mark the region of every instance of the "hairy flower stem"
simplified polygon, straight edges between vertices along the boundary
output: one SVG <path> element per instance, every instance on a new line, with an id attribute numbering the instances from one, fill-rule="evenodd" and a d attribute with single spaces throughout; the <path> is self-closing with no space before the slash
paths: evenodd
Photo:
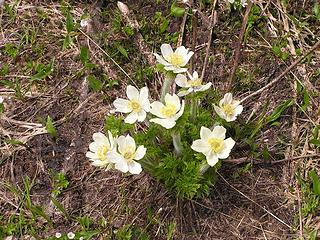
<path id="1" fill-rule="evenodd" d="M 200 170 L 200 174 L 202 175 L 209 169 L 210 165 L 206 164 L 202 164 L 204 165 L 201 165 Z"/>
<path id="2" fill-rule="evenodd" d="M 191 121 L 195 120 L 197 112 L 198 104 L 198 103 L 197 99 L 194 99 L 194 97 L 191 101 L 190 116 L 190 120 L 193 120 Z"/>
<path id="3" fill-rule="evenodd" d="M 174 77 L 170 76 L 165 76 L 165 80 L 162 86 L 161 93 L 161 99 L 160 97 L 161 102 L 164 102 L 165 98 L 165 96 L 168 92 L 169 94 L 170 88 L 174 80 Z"/>
<path id="4" fill-rule="evenodd" d="M 174 148 L 177 155 L 180 155 L 182 152 L 183 148 L 182 146 L 180 133 L 177 133 L 175 132 L 171 134 L 173 141 Z"/>

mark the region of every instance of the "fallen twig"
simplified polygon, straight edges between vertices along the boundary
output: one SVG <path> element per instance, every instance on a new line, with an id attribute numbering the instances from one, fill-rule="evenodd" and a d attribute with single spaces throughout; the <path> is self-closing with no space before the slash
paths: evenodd
<path id="1" fill-rule="evenodd" d="M 255 96 L 259 94 L 273 85 L 283 78 L 286 74 L 290 71 L 298 64 L 302 61 L 310 54 L 317 49 L 320 45 L 320 39 L 309 51 L 299 58 L 294 62 L 277 77 L 269 83 L 263 87 L 256 91 L 243 98 L 240 102 L 241 103 L 242 103 Z"/>

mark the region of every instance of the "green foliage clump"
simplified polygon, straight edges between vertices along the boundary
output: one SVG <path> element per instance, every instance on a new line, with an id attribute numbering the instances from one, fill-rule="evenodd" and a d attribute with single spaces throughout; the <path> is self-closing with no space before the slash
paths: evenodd
<path id="1" fill-rule="evenodd" d="M 192 120 L 190 120 L 190 107 L 186 105 L 184 113 L 178 120 L 176 126 L 169 131 L 164 131 L 162 127 L 156 124 L 152 124 L 142 131 L 135 131 L 134 126 L 129 124 L 125 124 L 122 117 L 117 117 L 113 115 L 107 117 L 105 123 L 105 130 L 111 131 L 114 136 L 122 134 L 130 134 L 134 138 L 137 145 L 144 145 L 148 150 L 144 158 L 139 161 L 143 166 L 143 169 L 165 185 L 167 189 L 175 193 L 178 197 L 190 199 L 197 197 L 202 197 L 208 194 L 210 186 L 214 185 L 216 178 L 216 171 L 219 167 L 218 164 L 214 167 L 201 171 L 202 168 L 206 166 L 206 159 L 204 155 L 197 153 L 190 148 L 193 140 L 199 138 L 199 134 L 201 126 L 213 126 L 218 120 L 208 111 L 204 109 Z M 181 153 L 177 154 L 172 143 L 172 135 L 181 132 L 181 144 L 183 148 Z"/>

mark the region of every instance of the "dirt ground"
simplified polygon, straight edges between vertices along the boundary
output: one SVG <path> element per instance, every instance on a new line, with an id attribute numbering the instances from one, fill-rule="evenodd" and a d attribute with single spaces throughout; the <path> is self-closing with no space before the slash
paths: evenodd
<path id="1" fill-rule="evenodd" d="M 83 13 L 89 13 L 92 20 L 89 27 L 74 31 L 73 45 L 62 51 L 62 43 L 66 34 L 62 2 L 56 1 L 6 1 L 13 11 L 1 6 L 0 55 L 0 69 L 9 68 L 8 72 L 0 71 L 0 95 L 4 97 L 5 112 L 0 115 L 0 223 L 6 224 L 12 216 L 21 214 L 23 198 L 6 187 L 8 182 L 24 193 L 24 180 L 27 175 L 33 183 L 30 195 L 34 205 L 41 205 L 54 224 L 50 227 L 44 219 L 32 223 L 39 239 L 44 239 L 58 232 L 65 233 L 80 230 L 80 225 L 76 221 L 66 218 L 52 202 L 53 174 L 63 172 L 70 184 L 57 198 L 71 217 L 88 216 L 95 221 L 90 229 L 99 229 L 100 234 L 91 239 L 118 239 L 115 231 L 127 225 L 142 229 L 149 235 L 149 239 L 167 239 L 169 225 L 175 223 L 174 239 L 300 239 L 310 239 L 306 229 L 318 229 L 320 222 L 318 213 L 307 217 L 299 215 L 304 199 L 295 179 L 295 172 L 300 169 L 306 177 L 309 169 L 314 168 L 319 172 L 319 150 L 308 142 L 315 126 L 320 124 L 319 110 L 320 72 L 320 48 L 316 50 L 310 59 L 298 64 L 274 85 L 244 103 L 244 111 L 238 123 L 245 125 L 250 120 L 255 126 L 263 114 L 270 115 L 278 105 L 289 98 L 296 103 L 284 111 L 276 126 L 265 125 L 261 128 L 255 141 L 258 151 L 268 150 L 268 160 L 253 156 L 252 151 L 243 145 L 237 146 L 220 171 L 217 183 L 206 198 L 189 200 L 178 199 L 161 184 L 145 173 L 135 176 L 122 174 L 116 171 L 106 171 L 93 167 L 85 155 L 94 132 L 103 131 L 105 117 L 111 113 L 113 99 L 123 95 L 126 85 L 131 82 L 103 51 L 112 53 L 112 57 L 138 85 L 144 82 L 149 86 L 153 100 L 158 98 L 162 80 L 158 74 L 150 74 L 145 70 L 154 59 L 142 51 L 159 52 L 161 42 L 172 41 L 174 32 L 181 32 L 181 26 L 185 25 L 182 45 L 192 47 L 191 16 L 183 24 L 183 17 L 168 16 L 170 23 L 166 31 L 159 33 L 153 17 L 159 11 L 166 17 L 170 12 L 171 1 L 124 1 L 131 12 L 131 19 L 136 18 L 140 26 L 140 35 L 128 36 L 117 29 L 117 18 L 121 30 L 128 24 L 117 8 L 116 1 L 105 1 L 101 3 L 74 1 L 69 2 L 74 20 L 78 24 Z M 251 29 L 242 47 L 233 88 L 234 94 L 240 99 L 260 89 L 290 66 L 300 56 L 292 52 L 292 45 L 304 55 L 319 39 L 320 22 L 311 17 L 314 2 L 308 1 L 288 1 L 286 6 L 279 1 L 273 0 L 255 4 L 263 8 L 251 21 Z M 217 21 L 214 27 L 205 79 L 219 89 L 224 89 L 231 72 L 236 47 L 245 8 L 241 11 L 230 11 L 225 1 L 218 1 L 216 7 Z M 212 4 L 204 4 L 211 1 L 195 1 L 194 8 L 199 11 L 194 66 L 202 68 L 206 53 L 206 45 L 210 36 L 210 19 Z M 88 70 L 84 70 L 79 57 L 81 45 L 90 49 L 90 60 L 98 66 L 93 72 L 98 78 L 106 75 L 117 83 L 96 91 L 91 90 L 85 77 Z M 30 80 L 36 71 L 32 64 L 41 63 L 48 65 L 54 56 L 54 71 L 42 80 Z M 300 112 L 304 97 L 299 94 L 295 80 L 299 80 L 310 93 L 310 104 Z M 47 116 L 51 117 L 59 134 L 55 141 L 44 128 Z M 119 42 L 128 50 L 129 58 L 124 57 L 117 49 L 113 42 Z M 282 53 L 288 53 L 288 58 L 283 59 L 276 54 L 273 47 L 278 44 L 281 48 Z M 18 54 L 13 56 L 8 53 L 8 43 L 18 47 Z M 24 229 L 22 235 L 32 235 L 30 229 Z M 144 50 L 139 43 L 139 36 L 143 37 Z M 28 218 L 32 214 L 27 211 L 22 211 Z M 99 222 L 104 220 L 104 228 Z M 131 239 L 143 239 L 139 236 Z"/>

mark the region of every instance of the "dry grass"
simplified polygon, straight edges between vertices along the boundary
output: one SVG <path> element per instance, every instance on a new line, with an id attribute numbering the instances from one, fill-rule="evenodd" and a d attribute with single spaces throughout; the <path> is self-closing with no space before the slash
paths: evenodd
<path id="1" fill-rule="evenodd" d="M 109 55 L 115 41 L 131 42 L 130 37 L 114 30 L 113 20 L 118 16 L 116 3 L 107 4 L 101 13 L 99 4 L 95 5 L 79 1 L 72 5 L 72 14 L 77 23 L 86 11 L 93 17 L 89 27 L 76 32 L 71 47 L 62 51 L 62 42 L 66 34 L 63 9 L 60 3 L 51 1 L 18 1 L 13 10 L 14 17 L 2 6 L 0 10 L 0 68 L 9 65 L 9 72 L 0 76 L 0 80 L 13 82 L 15 87 L 0 83 L 0 95 L 5 98 L 5 112 L 0 117 L 0 214 L 5 222 L 12 216 L 22 214 L 31 217 L 30 210 L 21 211 L 24 201 L 20 196 L 9 190 L 5 183 L 11 183 L 24 193 L 23 180 L 27 175 L 33 182 L 31 194 L 32 203 L 41 205 L 54 224 L 50 227 L 45 220 L 36 221 L 35 225 L 40 239 L 53 235 L 57 232 L 79 231 L 80 227 L 77 222 L 66 218 L 54 205 L 50 197 L 53 183 L 52 173 L 64 172 L 70 184 L 57 198 L 71 217 L 88 216 L 95 221 L 94 227 L 102 233 L 96 239 L 117 239 L 114 231 L 128 224 L 142 229 L 150 235 L 150 239 L 166 239 L 170 224 L 177 223 L 173 239 L 308 239 L 308 229 L 320 229 L 320 220 L 317 214 L 302 216 L 301 209 L 306 200 L 294 176 L 298 169 L 306 179 L 310 170 L 315 169 L 320 174 L 319 162 L 320 156 L 319 149 L 309 143 L 315 126 L 320 126 L 320 87 L 319 74 L 320 50 L 316 48 L 310 61 L 300 62 L 268 88 L 262 89 L 283 72 L 298 58 L 295 49 L 300 48 L 303 55 L 319 40 L 319 21 L 313 21 L 314 25 L 299 26 L 302 16 L 300 5 L 311 15 L 313 5 L 308 1 L 297 1 L 285 7 L 280 0 L 257 4 L 264 10 L 260 13 L 265 24 L 263 29 L 255 24 L 241 50 L 233 88 L 239 97 L 252 96 L 246 99 L 242 122 L 254 122 L 264 114 L 270 115 L 276 107 L 285 100 L 293 97 L 294 105 L 283 113 L 278 126 L 264 125 L 255 141 L 260 152 L 267 148 L 270 155 L 269 161 L 250 157 L 239 163 L 238 159 L 248 156 L 250 149 L 239 145 L 232 157 L 221 169 L 218 182 L 206 199 L 190 200 L 176 199 L 172 193 L 166 191 L 163 185 L 144 173 L 138 176 L 125 176 L 119 173 L 95 169 L 85 157 L 92 134 L 103 129 L 104 119 L 111 109 L 111 103 L 116 96 L 123 95 L 126 84 L 146 84 L 136 79 L 137 66 L 147 67 L 150 60 L 144 56 L 160 46 L 152 32 L 145 32 L 129 45 L 131 54 L 128 61 L 120 54 Z M 218 1 L 217 7 L 218 21 L 213 30 L 212 46 L 207 54 L 209 59 L 205 73 L 205 79 L 214 83 L 217 88 L 224 89 L 233 64 L 232 52 L 236 47 L 240 24 L 228 11 L 224 1 Z M 106 75 L 120 85 L 96 92 L 91 91 L 85 78 L 87 71 L 79 72 L 82 67 L 79 55 L 81 46 L 87 46 L 91 55 L 91 61 L 97 65 L 97 76 Z M 201 8 L 196 4 L 199 14 L 197 36 L 195 67 L 201 67 L 205 58 L 207 42 L 210 36 L 206 19 L 210 22 L 211 8 Z M 146 19 L 150 21 L 156 11 L 169 11 L 165 3 L 157 4 L 153 1 L 127 1 L 129 9 L 140 24 Z M 55 57 L 54 72 L 42 81 L 30 81 L 35 69 L 27 66 L 30 62 L 48 64 Z M 150 82 L 147 73 L 141 79 L 148 79 L 147 85 L 151 90 L 153 98 L 157 98 L 162 79 L 155 74 Z M 289 42 L 281 51 L 289 53 L 290 57 L 284 61 L 274 55 L 272 48 L 279 39 Z M 47 133 L 44 123 L 48 114 L 54 120 L 59 136 L 55 142 Z M 301 111 L 302 99 L 294 80 L 301 82 L 310 95 L 310 105 Z M 10 57 L 5 49 L 8 44 L 20 45 L 18 56 Z M 187 20 L 183 45 L 191 46 L 192 35 Z M 169 28 L 169 32 L 179 31 L 182 18 L 173 18 Z M 253 165 L 237 179 L 232 175 L 249 163 Z M 98 223 L 102 218 L 104 222 L 103 230 Z M 295 17 L 300 21 L 293 21 L 288 14 Z M 141 36 L 149 40 L 142 43 Z M 16 1 L 6 1 L 11 6 Z"/>

